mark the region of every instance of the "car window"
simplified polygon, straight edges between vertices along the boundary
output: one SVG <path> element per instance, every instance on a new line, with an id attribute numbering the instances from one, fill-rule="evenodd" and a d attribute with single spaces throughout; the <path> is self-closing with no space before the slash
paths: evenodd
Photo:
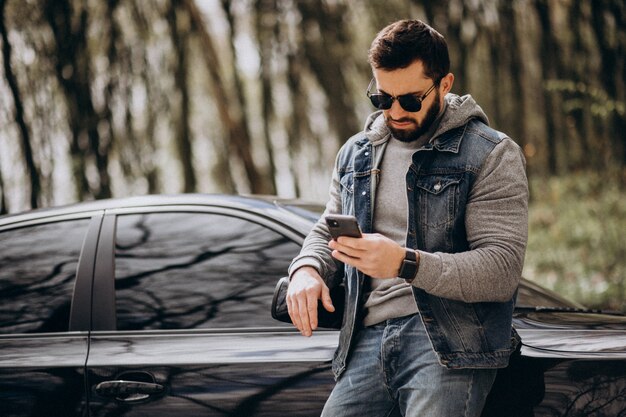
<path id="1" fill-rule="evenodd" d="M 0 334 L 12 333 L 57 332 L 68 331 L 71 302 L 80 252 L 90 219 L 72 220 L 7 230 L 0 233 Z"/>
<path id="2" fill-rule="evenodd" d="M 198 213 L 152 213 L 148 214 L 119 216 L 117 223 L 115 257 L 115 280 L 117 311 L 117 328 L 121 330 L 215 328 L 273 326 L 285 325 L 271 318 L 270 308 L 273 291 L 277 280 L 286 274 L 289 263 L 299 250 L 299 245 L 268 227 L 240 218 L 218 214 Z"/>

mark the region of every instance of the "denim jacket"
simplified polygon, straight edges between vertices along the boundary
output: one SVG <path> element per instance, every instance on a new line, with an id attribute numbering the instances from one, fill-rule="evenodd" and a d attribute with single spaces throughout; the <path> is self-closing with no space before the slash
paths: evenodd
<path id="1" fill-rule="evenodd" d="M 519 340 L 511 325 L 516 289 L 520 278 L 527 236 L 527 205 L 528 191 L 522 152 L 513 141 L 488 126 L 484 114 L 471 97 L 447 95 L 447 124 L 434 133 L 432 141 L 413 153 L 411 165 L 406 175 L 408 210 L 408 228 L 405 246 L 420 252 L 420 266 L 412 287 L 419 313 L 432 345 L 441 365 L 450 368 L 504 368 Z M 374 208 L 380 164 L 388 139 L 388 132 L 384 126 L 377 131 L 375 120 L 382 121 L 378 112 L 369 117 L 366 130 L 349 139 L 338 154 L 326 212 L 356 215 L 363 232 L 372 234 Z M 305 241 L 301 254 L 291 263 L 290 274 L 305 265 L 315 267 L 331 289 L 342 277 L 346 290 L 343 323 L 333 365 L 334 377 L 339 378 L 346 366 L 355 333 L 362 324 L 361 318 L 365 276 L 353 267 L 335 263 L 328 248 L 329 232 L 321 219 L 314 227 Z M 336 274 L 339 267 L 345 274 Z"/>
<path id="2" fill-rule="evenodd" d="M 487 156 L 505 136 L 478 120 L 472 120 L 465 125 L 445 133 L 433 142 L 413 154 L 411 166 L 406 177 L 409 216 L 406 247 L 428 252 L 458 253 L 470 250 L 466 237 L 465 224 L 466 205 L 475 179 Z M 413 285 L 414 296 L 425 328 L 441 364 L 450 368 L 497 368 L 506 366 L 511 352 L 515 349 L 518 339 L 511 327 L 515 296 L 504 302 L 478 302 L 472 303 L 439 297 Z M 337 163 L 341 192 L 342 213 L 355 215 L 365 233 L 372 233 L 373 203 L 375 196 L 378 153 L 384 151 L 384 144 L 375 146 L 362 134 L 352 138 L 339 154 Z M 362 302 L 364 275 L 355 268 L 345 265 L 346 304 L 339 344 L 333 363 L 333 371 L 338 378 L 345 368 L 355 330 L 359 325 L 359 313 Z"/>

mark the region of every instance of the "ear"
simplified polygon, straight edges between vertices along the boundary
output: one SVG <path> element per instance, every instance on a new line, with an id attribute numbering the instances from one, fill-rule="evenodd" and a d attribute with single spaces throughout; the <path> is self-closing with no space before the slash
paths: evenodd
<path id="1" fill-rule="evenodd" d="M 440 86 L 440 94 L 443 96 L 451 91 L 454 81 L 454 75 L 451 73 L 449 73 L 441 79 Z"/>

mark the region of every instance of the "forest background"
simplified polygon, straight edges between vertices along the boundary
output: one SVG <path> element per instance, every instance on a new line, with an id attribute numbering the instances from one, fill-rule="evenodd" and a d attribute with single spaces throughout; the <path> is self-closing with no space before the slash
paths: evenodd
<path id="1" fill-rule="evenodd" d="M 431 1 L 371 0 L 0 0 L 0 35 L 2 70 L 0 89 L 0 214 L 94 199 L 153 193 L 205 192 L 275 195 L 324 202 L 337 147 L 362 127 L 363 120 L 372 109 L 364 93 L 372 73 L 366 61 L 368 47 L 375 34 L 388 23 L 401 18 L 421 18 L 447 37 L 456 78 L 453 93 L 471 93 L 489 116 L 492 126 L 509 134 L 524 150 L 531 187 L 530 234 L 524 276 L 590 306 L 626 311 L 626 144 L 626 5 L 623 0 L 435 0 Z"/>

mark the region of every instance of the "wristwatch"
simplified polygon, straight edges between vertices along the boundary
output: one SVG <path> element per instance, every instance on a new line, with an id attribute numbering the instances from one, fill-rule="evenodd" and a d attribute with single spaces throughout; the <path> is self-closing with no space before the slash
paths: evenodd
<path id="1" fill-rule="evenodd" d="M 398 277 L 404 279 L 409 283 L 413 281 L 418 271 L 419 265 L 416 252 L 412 249 L 406 248 L 405 257 L 401 265 L 400 270 Z"/>

